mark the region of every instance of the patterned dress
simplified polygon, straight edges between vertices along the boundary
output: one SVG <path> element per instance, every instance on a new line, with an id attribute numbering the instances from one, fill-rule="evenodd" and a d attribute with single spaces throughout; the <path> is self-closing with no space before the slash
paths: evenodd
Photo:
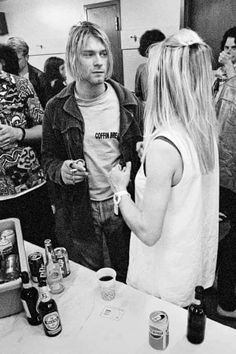
<path id="1" fill-rule="evenodd" d="M 16 142 L 3 148 L 0 147 L 0 200 L 4 200 L 17 197 L 30 191 L 40 186 L 45 183 L 45 177 L 39 162 L 33 149 L 29 145 L 22 143 Z M 39 101 L 32 86 L 28 80 L 2 71 L 0 74 L 0 132 L 1 135 L 1 124 L 6 124 L 15 127 L 29 128 L 42 123 L 43 116 L 43 112 Z"/>

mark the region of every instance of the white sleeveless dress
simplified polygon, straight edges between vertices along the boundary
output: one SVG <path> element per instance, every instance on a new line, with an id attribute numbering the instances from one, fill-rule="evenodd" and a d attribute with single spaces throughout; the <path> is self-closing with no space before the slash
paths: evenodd
<path id="1" fill-rule="evenodd" d="M 201 285 L 205 288 L 212 286 L 214 280 L 218 245 L 219 180 L 218 157 L 217 147 L 215 143 L 216 155 L 215 167 L 212 172 L 206 175 L 201 174 L 196 152 L 191 140 L 183 128 L 173 130 L 162 131 L 157 135 L 166 137 L 176 145 L 182 156 L 184 169 L 182 178 L 178 185 L 172 187 L 171 195 L 164 221 L 161 237 L 154 246 L 148 247 L 137 238 L 133 233 L 131 234 L 129 264 L 127 279 L 127 283 L 132 286 L 162 299 L 184 307 L 190 304 L 194 297 L 195 286 Z M 135 181 L 136 204 L 141 210 L 146 181 L 142 164 L 137 174 Z"/>

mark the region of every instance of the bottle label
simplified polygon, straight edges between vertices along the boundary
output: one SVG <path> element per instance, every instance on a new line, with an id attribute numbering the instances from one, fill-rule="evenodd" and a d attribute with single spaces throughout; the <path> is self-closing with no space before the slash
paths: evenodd
<path id="1" fill-rule="evenodd" d="M 43 321 L 45 327 L 48 331 L 51 334 L 55 334 L 61 331 L 61 325 L 59 315 L 57 311 L 49 313 L 44 316 Z"/>
<path id="2" fill-rule="evenodd" d="M 27 317 L 30 318 L 32 317 L 28 308 L 28 306 L 25 300 L 22 300 L 23 307 L 25 311 Z"/>

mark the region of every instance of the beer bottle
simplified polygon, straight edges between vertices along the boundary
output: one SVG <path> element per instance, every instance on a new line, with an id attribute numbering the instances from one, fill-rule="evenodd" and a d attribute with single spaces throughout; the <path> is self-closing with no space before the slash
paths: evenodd
<path id="1" fill-rule="evenodd" d="M 57 260 L 53 249 L 51 240 L 49 239 L 44 240 L 45 248 L 46 266 L 47 280 L 51 293 L 56 294 L 60 293 L 64 290 L 62 272 L 61 273 L 61 268 Z"/>
<path id="2" fill-rule="evenodd" d="M 46 282 L 46 276 L 42 272 L 39 281 L 39 285 L 40 301 L 38 306 L 38 310 L 40 314 L 43 323 L 44 331 L 47 336 L 52 337 L 56 336 L 61 333 L 62 329 L 62 327 L 60 317 L 58 311 L 57 305 L 54 299 L 52 299 Z"/>
<path id="3" fill-rule="evenodd" d="M 190 305 L 188 309 L 188 317 L 187 334 L 187 338 L 191 343 L 195 344 L 199 344 L 203 342 L 205 333 L 206 315 L 204 310 L 203 299 L 203 292 L 204 290 L 202 286 L 197 286 L 195 289 L 195 302 Z"/>
<path id="4" fill-rule="evenodd" d="M 29 324 L 34 325 L 38 325 L 42 323 L 42 321 L 39 314 L 37 310 L 37 303 L 39 295 L 38 294 L 38 290 L 34 287 L 33 287 L 31 282 L 29 279 L 29 274 L 25 271 L 24 270 L 21 274 L 22 281 L 23 285 L 23 287 L 21 291 L 21 298 L 22 302 Z"/>

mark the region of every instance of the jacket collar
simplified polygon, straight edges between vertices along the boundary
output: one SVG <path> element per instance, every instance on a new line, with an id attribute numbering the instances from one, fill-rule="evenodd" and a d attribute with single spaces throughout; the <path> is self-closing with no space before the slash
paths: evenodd
<path id="1" fill-rule="evenodd" d="M 126 106 L 133 105 L 137 105 L 137 102 L 134 96 L 130 91 L 120 84 L 115 81 L 111 79 L 107 80 L 107 81 L 114 89 L 118 97 L 120 104 Z M 56 96 L 59 98 L 65 98 L 69 96 L 74 96 L 75 82 L 75 81 L 71 83 Z"/>
<path id="2" fill-rule="evenodd" d="M 64 110 L 77 119 L 83 120 L 82 119 L 82 117 L 78 107 L 76 103 L 74 92 L 75 88 L 75 81 L 74 81 L 71 83 L 56 96 L 58 97 L 56 98 L 65 100 L 64 107 L 63 105 Z M 128 107 L 131 106 L 135 106 L 138 104 L 136 100 L 134 95 L 127 89 L 123 86 L 115 81 L 111 79 L 110 79 L 106 81 L 112 86 L 116 93 L 120 104 L 120 106 Z"/>

